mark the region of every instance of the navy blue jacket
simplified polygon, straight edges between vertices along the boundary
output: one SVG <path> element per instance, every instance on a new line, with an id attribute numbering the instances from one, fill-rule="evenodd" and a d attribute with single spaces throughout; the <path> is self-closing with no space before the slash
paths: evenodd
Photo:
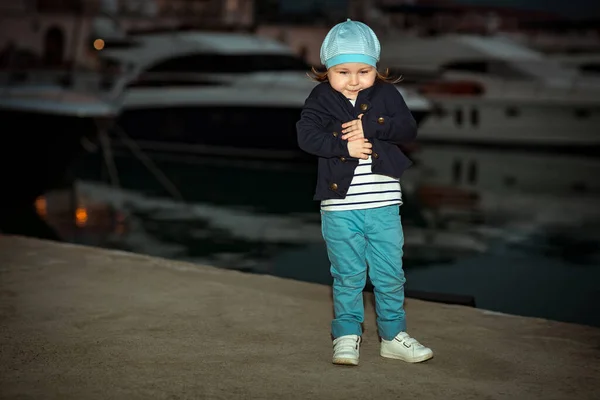
<path id="1" fill-rule="evenodd" d="M 359 160 L 350 156 L 347 147 L 347 140 L 342 140 L 341 124 L 357 119 L 359 114 L 364 114 L 362 118 L 364 135 L 372 145 L 372 169 L 373 173 L 399 178 L 412 163 L 398 146 L 412 142 L 416 137 L 417 125 L 401 94 L 393 84 L 377 81 L 372 87 L 359 92 L 354 106 L 345 96 L 332 88 L 328 82 L 321 83 L 314 88 L 306 100 L 296 127 L 299 147 L 307 153 L 318 156 L 318 174 L 314 200 L 338 199 L 345 198 Z"/>

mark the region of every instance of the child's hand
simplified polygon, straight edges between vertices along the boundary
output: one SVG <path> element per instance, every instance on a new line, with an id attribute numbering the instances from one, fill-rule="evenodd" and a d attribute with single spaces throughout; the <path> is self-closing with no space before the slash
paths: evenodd
<path id="1" fill-rule="evenodd" d="M 372 152 L 371 147 L 372 149 L 372 144 L 368 142 L 368 139 L 357 140 L 349 141 L 347 145 L 350 156 L 361 159 L 368 159 L 368 157 Z"/>
<path id="2" fill-rule="evenodd" d="M 362 121 L 361 121 L 363 114 L 360 114 L 357 119 L 342 124 L 342 133 L 344 134 L 341 139 L 352 141 L 358 140 L 364 138 L 364 134 L 362 125 Z"/>

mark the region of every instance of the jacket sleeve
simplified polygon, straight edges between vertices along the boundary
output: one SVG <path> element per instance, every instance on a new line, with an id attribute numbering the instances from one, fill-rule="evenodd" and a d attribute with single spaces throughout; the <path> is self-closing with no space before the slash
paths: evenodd
<path id="1" fill-rule="evenodd" d="M 389 115 L 375 115 L 363 120 L 363 130 L 365 138 L 376 138 L 380 140 L 390 142 L 397 145 L 407 144 L 415 140 L 417 133 L 417 124 L 412 114 L 406 104 L 402 96 L 395 86 L 390 84 L 386 89 L 384 93 L 385 99 L 385 107 Z"/>
<path id="2" fill-rule="evenodd" d="M 328 131 L 325 126 L 323 119 L 322 105 L 320 105 L 317 97 L 309 96 L 306 101 L 301 113 L 300 120 L 296 123 L 298 145 L 304 151 L 310 154 L 325 158 L 344 157 L 349 157 L 347 145 L 347 141 L 341 139 L 342 135 L 340 131 Z"/>

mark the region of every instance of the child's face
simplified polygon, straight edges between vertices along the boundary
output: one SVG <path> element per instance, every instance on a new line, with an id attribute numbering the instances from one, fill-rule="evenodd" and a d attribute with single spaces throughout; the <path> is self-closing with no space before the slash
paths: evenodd
<path id="1" fill-rule="evenodd" d="M 356 99 L 359 91 L 369 88 L 374 84 L 376 77 L 376 69 L 372 66 L 368 64 L 351 62 L 335 65 L 328 70 L 327 75 L 329 82 L 333 89 L 341 93 L 347 98 L 352 99 Z"/>

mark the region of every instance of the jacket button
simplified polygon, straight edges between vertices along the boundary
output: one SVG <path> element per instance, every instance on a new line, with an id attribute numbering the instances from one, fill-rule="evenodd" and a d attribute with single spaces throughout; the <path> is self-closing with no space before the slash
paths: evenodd
<path id="1" fill-rule="evenodd" d="M 380 124 L 384 124 L 385 120 L 383 117 L 379 117 L 377 120 L 378 123 Z"/>
<path id="2" fill-rule="evenodd" d="M 338 137 L 339 133 L 337 132 L 333 132 L 333 136 L 336 137 Z"/>
<path id="3" fill-rule="evenodd" d="M 368 109 L 368 105 L 364 103 L 360 105 L 360 107 L 362 111 L 366 111 Z"/>
<path id="4" fill-rule="evenodd" d="M 346 160 L 346 158 L 342 156 L 343 157 L 338 158 L 341 160 L 339 161 L 345 162 Z"/>
<path id="5" fill-rule="evenodd" d="M 380 157 L 379 156 L 378 153 L 374 152 L 372 153 L 372 157 L 376 159 Z"/>
<path id="6" fill-rule="evenodd" d="M 330 189 L 334 191 L 336 191 L 338 189 L 338 185 L 336 183 L 332 183 L 330 186 Z"/>

